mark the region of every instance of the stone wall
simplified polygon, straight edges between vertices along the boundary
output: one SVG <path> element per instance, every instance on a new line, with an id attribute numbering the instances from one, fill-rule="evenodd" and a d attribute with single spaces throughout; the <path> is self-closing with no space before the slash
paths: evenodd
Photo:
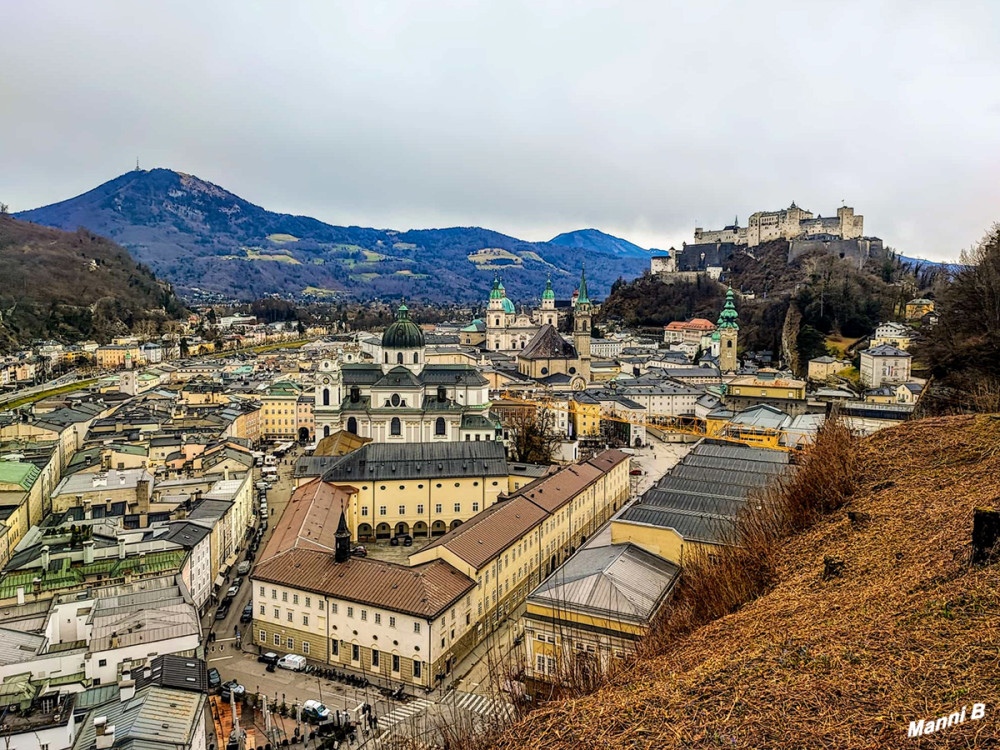
<path id="1" fill-rule="evenodd" d="M 853 239 L 795 239 L 790 242 L 789 247 L 788 262 L 790 263 L 802 256 L 812 252 L 818 252 L 851 260 L 860 269 L 869 258 L 881 259 L 884 255 L 884 247 L 881 239 L 875 238 L 857 238 Z"/>

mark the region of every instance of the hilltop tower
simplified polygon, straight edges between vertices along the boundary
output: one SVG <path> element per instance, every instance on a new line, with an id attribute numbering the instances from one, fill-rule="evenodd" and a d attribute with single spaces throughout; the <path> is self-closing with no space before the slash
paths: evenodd
<path id="1" fill-rule="evenodd" d="M 581 279 L 574 307 L 574 322 L 573 341 L 580 363 L 580 374 L 589 381 L 590 377 L 591 349 L 591 321 L 592 307 L 588 293 L 585 275 L 585 266 L 581 267 Z"/>
<path id="2" fill-rule="evenodd" d="M 735 372 L 738 367 L 737 349 L 739 328 L 738 323 L 738 315 L 734 303 L 734 295 L 731 285 L 727 291 L 725 304 L 718 320 L 718 327 L 713 337 L 713 353 L 716 348 L 715 336 L 718 336 L 718 354 L 721 373 L 728 373 Z"/>

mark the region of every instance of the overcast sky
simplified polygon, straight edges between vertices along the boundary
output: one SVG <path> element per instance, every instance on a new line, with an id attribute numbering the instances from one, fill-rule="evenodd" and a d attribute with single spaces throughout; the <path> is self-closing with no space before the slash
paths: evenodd
<path id="1" fill-rule="evenodd" d="M 271 210 L 311 215 L 329 222 L 400 229 L 477 224 L 535 241 L 575 228 L 595 227 L 650 247 L 680 245 L 697 225 L 711 228 L 795 201 L 818 214 L 833 214 L 843 200 L 865 216 L 865 230 L 910 255 L 947 260 L 978 239 L 1000 213 L 1000 2 L 822 2 L 586 2 L 473 2 L 216 2 L 31 2 L 5 2 L 0 25 L 0 199 L 19 211 L 74 196 L 141 164 L 197 174 Z"/>

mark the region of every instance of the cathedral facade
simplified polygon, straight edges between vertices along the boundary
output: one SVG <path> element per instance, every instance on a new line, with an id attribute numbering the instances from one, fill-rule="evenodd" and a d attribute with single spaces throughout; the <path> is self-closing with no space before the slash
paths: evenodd
<path id="1" fill-rule="evenodd" d="M 314 404 L 315 430 L 318 439 L 342 430 L 383 443 L 405 443 L 494 440 L 498 431 L 498 423 L 490 412 L 489 387 L 487 379 L 473 367 L 466 365 L 427 364 L 425 360 L 426 346 L 423 331 L 410 319 L 407 307 L 401 304 L 396 319 L 383 333 L 381 342 L 382 362 L 368 363 L 343 363 L 338 359 L 324 359 L 319 363 Z"/>
<path id="2" fill-rule="evenodd" d="M 517 312 L 513 303 L 506 295 L 502 281 L 498 274 L 494 280 L 485 316 L 485 347 L 491 351 L 514 352 L 523 350 L 543 326 L 549 325 L 557 328 L 558 316 L 555 306 L 555 299 L 550 279 L 546 282 L 546 287 L 542 294 L 540 306 L 529 312 L 525 311 Z"/>

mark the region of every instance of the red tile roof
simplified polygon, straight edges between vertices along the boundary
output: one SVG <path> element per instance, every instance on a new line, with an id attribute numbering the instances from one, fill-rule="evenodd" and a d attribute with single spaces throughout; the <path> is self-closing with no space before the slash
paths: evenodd
<path id="1" fill-rule="evenodd" d="M 293 493 L 260 558 L 266 560 L 284 551 L 297 548 L 333 552 L 335 548 L 335 533 L 342 510 L 347 512 L 351 495 L 357 493 L 357 489 L 348 485 L 336 485 L 317 478 L 302 485 Z"/>

